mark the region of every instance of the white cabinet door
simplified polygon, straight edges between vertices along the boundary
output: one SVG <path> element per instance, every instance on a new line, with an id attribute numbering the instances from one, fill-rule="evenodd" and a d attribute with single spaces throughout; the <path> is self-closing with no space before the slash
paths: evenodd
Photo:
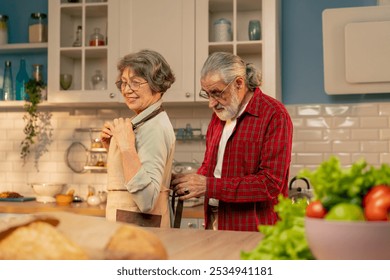
<path id="1" fill-rule="evenodd" d="M 263 82 L 261 88 L 265 93 L 278 99 L 281 99 L 280 73 L 279 34 L 279 17 L 278 12 L 280 8 L 280 0 L 264 0 L 260 1 L 248 0 L 196 0 L 196 60 L 195 77 L 196 92 L 200 91 L 200 72 L 204 62 L 209 54 L 219 51 L 230 52 L 238 55 L 246 61 L 255 64 L 262 72 L 262 78 Z M 216 27 L 215 23 L 221 19 L 226 20 L 230 22 L 231 30 L 230 36 L 221 36 L 227 40 L 222 41 L 220 36 L 216 37 Z M 249 40 L 248 25 L 251 20 L 259 20 L 261 24 L 261 39 Z M 196 94 L 195 101 L 205 101 Z"/>
<path id="2" fill-rule="evenodd" d="M 49 43 L 50 47 L 48 51 L 48 98 L 49 102 L 59 102 L 63 103 L 82 102 L 117 102 L 122 100 L 120 93 L 116 88 L 115 83 L 117 76 L 116 64 L 119 57 L 119 18 L 120 0 L 108 0 L 103 2 L 98 0 L 83 0 L 76 3 L 71 3 L 61 0 L 52 0 L 48 2 L 49 8 Z M 100 32 L 104 37 L 103 43 L 96 46 L 90 44 L 90 37 L 96 28 L 99 28 Z M 60 74 L 71 74 L 73 78 L 71 87 L 66 90 L 62 89 L 60 85 Z M 97 69 L 103 74 L 105 86 L 95 87 L 92 83 L 92 78 L 95 74 Z M 82 27 L 81 46 L 73 46 L 76 36 L 76 31 L 79 25 Z"/>
<path id="3" fill-rule="evenodd" d="M 163 98 L 165 102 L 194 102 L 195 36 L 195 0 L 122 0 L 121 3 L 120 22 L 120 36 L 121 40 L 120 49 L 120 56 L 146 48 L 157 51 L 163 55 L 172 68 L 176 77 L 176 81 L 168 91 L 164 94 Z"/>

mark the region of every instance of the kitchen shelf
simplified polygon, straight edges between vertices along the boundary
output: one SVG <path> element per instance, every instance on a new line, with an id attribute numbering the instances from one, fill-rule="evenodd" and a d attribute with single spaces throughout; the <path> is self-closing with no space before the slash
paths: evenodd
<path id="1" fill-rule="evenodd" d="M 30 54 L 35 53 L 33 54 L 40 53 L 46 53 L 48 49 L 48 43 L 16 43 L 14 44 L 10 44 L 0 45 L 0 54 Z"/>

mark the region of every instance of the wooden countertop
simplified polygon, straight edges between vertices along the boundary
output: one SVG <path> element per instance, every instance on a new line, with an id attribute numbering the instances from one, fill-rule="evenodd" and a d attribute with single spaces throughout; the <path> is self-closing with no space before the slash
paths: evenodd
<path id="1" fill-rule="evenodd" d="M 59 206 L 55 203 L 41 203 L 36 201 L 14 202 L 10 202 L 0 201 L 0 213 L 28 214 L 35 213 L 43 212 L 62 211 L 85 215 L 104 217 L 105 215 L 105 203 L 98 206 L 89 206 L 86 202 L 78 203 L 73 203 L 68 206 Z M 203 205 L 192 207 L 187 207 L 183 209 L 183 218 L 203 218 Z"/>
<path id="2" fill-rule="evenodd" d="M 169 228 L 165 229 L 161 228 L 146 228 L 158 236 L 165 246 L 168 252 L 169 259 L 174 260 L 240 260 L 240 251 L 252 251 L 258 244 L 264 235 L 258 232 L 219 231 L 195 229 L 177 229 Z"/>

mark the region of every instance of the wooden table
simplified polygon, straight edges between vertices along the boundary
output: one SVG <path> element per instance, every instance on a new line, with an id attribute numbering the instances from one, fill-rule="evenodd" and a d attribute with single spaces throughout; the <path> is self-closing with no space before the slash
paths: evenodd
<path id="1" fill-rule="evenodd" d="M 262 238 L 262 234 L 258 232 L 219 231 L 190 229 L 178 229 L 146 228 L 157 235 L 163 243 L 168 251 L 169 259 L 176 260 L 240 260 L 240 251 L 251 251 L 256 247 Z"/>

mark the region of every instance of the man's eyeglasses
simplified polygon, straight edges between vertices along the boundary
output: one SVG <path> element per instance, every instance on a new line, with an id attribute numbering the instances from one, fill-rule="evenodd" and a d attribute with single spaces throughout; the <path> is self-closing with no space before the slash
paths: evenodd
<path id="1" fill-rule="evenodd" d="M 141 85 L 149 83 L 147 81 L 145 82 L 139 82 L 131 80 L 129 83 L 121 80 L 118 81 L 114 83 L 116 84 L 116 85 L 119 90 L 123 92 L 125 90 L 126 86 L 127 85 L 132 91 L 136 91 L 140 89 Z"/>
<path id="2" fill-rule="evenodd" d="M 223 90 L 219 92 L 220 91 L 214 91 L 209 93 L 203 90 L 202 89 L 199 93 L 199 96 L 203 98 L 208 99 L 211 97 L 214 99 L 221 99 L 226 89 L 235 81 L 237 77 L 235 78 L 227 84 L 227 85 Z"/>

